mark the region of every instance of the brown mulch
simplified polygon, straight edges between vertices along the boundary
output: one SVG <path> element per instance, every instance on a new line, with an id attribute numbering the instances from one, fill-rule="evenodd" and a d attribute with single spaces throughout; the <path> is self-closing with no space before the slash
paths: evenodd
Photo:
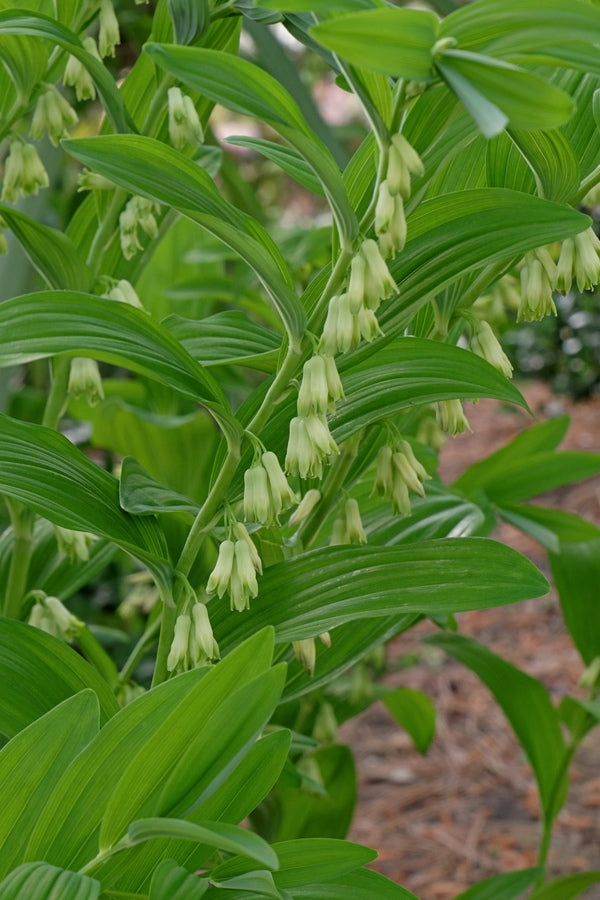
<path id="1" fill-rule="evenodd" d="M 427 622 L 397 639 L 389 646 L 387 684 L 422 689 L 434 702 L 437 712 L 437 733 L 428 754 L 422 758 L 380 702 L 341 728 L 341 739 L 354 747 L 359 775 L 359 803 L 349 838 L 376 848 L 380 855 L 374 867 L 425 900 L 447 900 L 477 881 L 498 873 L 535 865 L 540 831 L 538 802 L 533 775 L 506 720 L 486 689 L 468 669 L 419 640 L 436 629 Z M 459 628 L 543 682 L 556 702 L 566 693 L 584 696 L 577 684 L 583 668 L 564 625 L 556 594 L 504 608 L 460 614 Z M 549 861 L 551 877 L 600 868 L 600 731 L 590 733 L 576 755 L 568 800 L 557 821 Z M 503 407 L 493 400 L 465 407 L 474 433 L 459 436 L 442 448 L 440 474 L 448 483 L 466 467 L 499 447 L 533 422 L 528 414 Z M 567 411 L 573 419 L 562 449 L 600 450 L 600 397 L 577 404 L 553 396 L 545 384 L 531 383 L 523 389 L 538 422 Z M 547 493 L 540 502 L 580 514 L 600 525 L 600 481 L 599 477 Z M 502 525 L 493 536 L 521 550 L 548 574 L 545 552 L 538 544 L 511 527 Z M 600 900 L 600 886 L 587 890 L 585 900 Z M 419 663 L 406 668 L 405 661 L 417 656 Z"/>

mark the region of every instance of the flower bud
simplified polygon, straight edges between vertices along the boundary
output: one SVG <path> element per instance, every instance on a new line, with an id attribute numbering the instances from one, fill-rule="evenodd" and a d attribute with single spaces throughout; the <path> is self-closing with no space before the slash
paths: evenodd
<path id="1" fill-rule="evenodd" d="M 392 448 L 388 445 L 384 445 L 378 452 L 374 488 L 378 495 L 390 499 L 392 495 L 394 480 L 394 472 L 392 460 L 393 452 Z"/>
<path id="2" fill-rule="evenodd" d="M 375 214 L 375 231 L 378 237 L 380 249 L 384 257 L 388 258 L 393 256 L 404 248 L 406 240 L 407 228 L 402 197 L 400 193 L 392 194 L 386 180 L 380 184 Z"/>
<path id="3" fill-rule="evenodd" d="M 78 192 L 89 190 L 111 190 L 115 187 L 114 183 L 103 176 L 93 172 L 87 169 L 83 169 L 79 175 L 77 180 L 78 186 Z"/>
<path id="4" fill-rule="evenodd" d="M 347 542 L 351 544 L 361 544 L 367 542 L 367 537 L 363 527 L 358 503 L 356 499 L 351 498 L 346 501 L 344 508 L 344 512 L 346 523 Z"/>
<path id="5" fill-rule="evenodd" d="M 389 271 L 376 242 L 371 239 L 363 241 L 360 252 L 364 257 L 366 264 L 365 287 L 364 304 L 370 309 L 376 311 L 381 301 L 397 291 L 397 286 Z"/>
<path id="6" fill-rule="evenodd" d="M 78 357 L 71 359 L 68 384 L 68 394 L 75 399 L 85 399 L 90 406 L 95 406 L 104 396 L 102 381 L 97 362 L 91 359 Z"/>
<path id="7" fill-rule="evenodd" d="M 93 541 L 93 536 L 83 532 L 70 530 L 54 524 L 54 529 L 58 547 L 60 554 L 68 558 L 72 562 L 89 560 L 89 544 Z"/>
<path id="8" fill-rule="evenodd" d="M 392 455 L 392 460 L 394 467 L 401 479 L 407 486 L 411 490 L 423 497 L 424 495 L 424 488 L 415 470 L 410 463 L 409 459 L 402 452 L 397 452 Z"/>
<path id="9" fill-rule="evenodd" d="M 395 477 L 391 497 L 393 513 L 408 516 L 411 512 L 411 506 L 408 487 L 403 479 Z"/>
<path id="10" fill-rule="evenodd" d="M 170 673 L 176 670 L 185 671 L 189 668 L 189 656 L 188 649 L 191 624 L 191 620 L 189 615 L 179 615 L 176 620 L 173 638 L 167 660 L 167 668 Z"/>
<path id="11" fill-rule="evenodd" d="M 297 508 L 291 516 L 288 524 L 293 527 L 299 524 L 305 520 L 320 501 L 321 497 L 321 492 L 317 489 L 311 489 L 306 492 Z"/>
<path id="12" fill-rule="evenodd" d="M 332 645 L 331 637 L 329 631 L 326 631 L 319 634 L 319 638 L 322 644 L 328 649 L 330 649 Z"/>
<path id="13" fill-rule="evenodd" d="M 52 619 L 56 625 L 61 636 L 69 643 L 76 639 L 84 625 L 84 623 L 72 614 L 69 611 L 58 598 L 51 596 L 46 596 L 43 601 L 48 614 Z"/>
<path id="14" fill-rule="evenodd" d="M 177 87 L 171 87 L 168 92 L 168 123 L 170 140 L 174 147 L 179 150 L 189 146 L 195 149 L 202 144 L 204 137 L 202 127 L 196 110 L 192 100 Z"/>
<path id="15" fill-rule="evenodd" d="M 66 99 L 62 96 L 54 85 L 46 84 L 38 99 L 33 114 L 30 129 L 30 134 L 33 139 L 41 139 L 47 131 L 52 144 L 56 146 L 61 139 L 66 136 L 68 127 L 77 123 L 77 115 Z"/>
<path id="16" fill-rule="evenodd" d="M 418 154 L 402 134 L 397 134 L 392 137 L 388 155 L 387 180 L 389 185 L 389 189 L 392 194 L 400 194 L 404 200 L 409 199 L 411 191 L 410 175 L 412 174 L 418 177 L 422 177 L 424 173 L 424 166 Z"/>
<path id="17" fill-rule="evenodd" d="M 129 281 L 125 279 L 121 279 L 113 283 L 112 287 L 106 292 L 102 296 L 106 298 L 127 304 L 139 309 L 144 309 L 137 293 Z"/>
<path id="18" fill-rule="evenodd" d="M 291 642 L 296 658 L 312 678 L 314 674 L 316 662 L 316 646 L 314 638 L 310 638 Z"/>
<path id="19" fill-rule="evenodd" d="M 217 593 L 220 599 L 228 589 L 233 569 L 235 548 L 233 541 L 227 540 L 220 543 L 217 561 L 215 566 L 209 577 L 206 589 L 207 594 Z"/>
<path id="20" fill-rule="evenodd" d="M 120 44 L 120 39 L 119 26 L 111 0 L 102 0 L 100 7 L 99 20 L 99 49 L 102 57 L 115 57 L 115 45 Z"/>
<path id="21" fill-rule="evenodd" d="M 462 402 L 457 399 L 439 401 L 436 405 L 436 415 L 440 426 L 442 430 L 452 435 L 466 431 L 472 431 L 463 410 Z"/>
<path id="22" fill-rule="evenodd" d="M 92 100 L 96 98 L 96 90 L 94 82 L 86 67 L 76 57 L 71 55 L 68 60 L 64 71 L 63 80 L 63 85 L 74 87 L 77 101 Z M 97 48 L 96 43 L 92 37 L 86 36 L 82 41 L 84 48 L 99 61 L 101 58 Z"/>
<path id="23" fill-rule="evenodd" d="M 501 345 L 487 321 L 480 321 L 473 325 L 473 333 L 470 344 L 471 350 L 483 358 L 508 379 L 512 377 L 513 368 Z"/>

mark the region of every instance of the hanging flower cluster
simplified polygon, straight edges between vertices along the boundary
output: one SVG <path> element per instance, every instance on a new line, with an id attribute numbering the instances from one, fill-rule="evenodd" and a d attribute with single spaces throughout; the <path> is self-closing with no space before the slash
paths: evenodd
<path id="1" fill-rule="evenodd" d="M 454 436 L 459 433 L 472 430 L 464 413 L 462 402 L 459 398 L 436 402 L 436 415 L 437 421 L 441 430 Z"/>
<path id="2" fill-rule="evenodd" d="M 13 203 L 17 202 L 19 193 L 23 196 L 38 193 L 39 189 L 47 187 L 49 183 L 46 171 L 34 145 L 15 140 L 11 142 L 9 153 L 4 164 L 4 174 L 1 198 L 2 202 Z"/>
<path id="3" fill-rule="evenodd" d="M 557 314 L 552 294 L 556 276 L 556 267 L 547 249 L 539 248 L 526 254 L 523 267 L 521 269 L 521 303 L 517 315 L 517 321 L 538 321 L 550 314 Z"/>
<path id="4" fill-rule="evenodd" d="M 35 602 L 31 610 L 28 620 L 28 624 L 56 637 L 60 637 L 69 643 L 76 639 L 85 624 L 72 614 L 57 597 L 47 595 L 42 591 L 35 591 L 30 596 L 35 595 Z"/>
<path id="5" fill-rule="evenodd" d="M 121 249 L 124 257 L 129 260 L 139 251 L 143 249 L 138 237 L 138 227 L 153 240 L 158 234 L 158 228 L 155 215 L 160 210 L 160 206 L 149 199 L 139 196 L 134 196 L 128 202 L 119 216 L 119 225 Z"/>
<path id="6" fill-rule="evenodd" d="M 40 139 L 47 133 L 53 145 L 57 146 L 60 140 L 68 134 L 67 129 L 77 123 L 78 119 L 77 115 L 66 99 L 61 95 L 55 85 L 44 84 L 35 106 L 30 127 L 30 136 L 35 140 Z"/>
<path id="7" fill-rule="evenodd" d="M 243 539 L 234 541 L 226 540 L 220 544 L 217 561 L 215 566 L 209 577 L 206 590 L 209 595 L 215 593 L 221 598 L 225 593 L 229 593 L 231 609 L 242 611 L 249 608 L 250 599 L 256 597 L 258 593 L 258 586 L 256 576 L 258 569 L 253 558 L 247 541 Z"/>
<path id="8" fill-rule="evenodd" d="M 367 537 L 362 523 L 359 506 L 358 502 L 353 498 L 349 498 L 344 503 L 338 515 L 334 521 L 329 545 L 362 544 L 367 542 Z"/>
<path id="9" fill-rule="evenodd" d="M 67 62 L 63 76 L 63 84 L 74 88 L 77 101 L 92 100 L 96 98 L 96 88 L 93 80 L 87 68 L 76 57 L 71 55 Z M 102 60 L 94 39 L 88 35 L 82 39 L 82 43 L 85 49 L 93 56 L 97 59 Z"/>
<path id="10" fill-rule="evenodd" d="M 375 230 L 381 251 L 385 258 L 390 258 L 403 249 L 406 241 L 407 230 L 404 204 L 411 196 L 411 175 L 421 177 L 424 173 L 424 166 L 418 154 L 403 135 L 398 133 L 392 137 L 388 150 L 388 160 L 386 177 L 379 186 L 375 214 Z"/>
<path id="11" fill-rule="evenodd" d="M 260 461 L 245 471 L 244 479 L 244 517 L 247 521 L 270 525 L 279 523 L 279 514 L 297 503 L 297 498 L 289 485 L 275 453 L 267 451 L 262 454 Z"/>
<path id="12" fill-rule="evenodd" d="M 214 637 L 206 604 L 200 601 L 193 603 L 190 612 L 181 613 L 176 620 L 173 639 L 167 660 L 167 668 L 169 672 L 176 673 L 212 663 L 220 658 L 219 647 Z"/>
<path id="13" fill-rule="evenodd" d="M 556 271 L 554 286 L 560 293 L 565 294 L 570 290 L 573 279 L 575 279 L 579 291 L 590 290 L 600 282 L 600 241 L 591 227 L 585 231 L 563 241 Z"/>
<path id="14" fill-rule="evenodd" d="M 169 135 L 171 142 L 176 149 L 181 150 L 188 146 L 195 149 L 203 143 L 204 136 L 202 127 L 192 99 L 186 95 L 177 87 L 171 87 L 168 92 L 168 121 Z"/>
<path id="15" fill-rule="evenodd" d="M 374 489 L 379 495 L 391 501 L 394 514 L 410 515 L 411 510 L 409 490 L 423 497 L 424 495 L 423 481 L 431 479 L 423 466 L 416 457 L 410 444 L 405 440 L 401 440 L 393 447 L 386 444 L 379 451 L 377 459 Z"/>

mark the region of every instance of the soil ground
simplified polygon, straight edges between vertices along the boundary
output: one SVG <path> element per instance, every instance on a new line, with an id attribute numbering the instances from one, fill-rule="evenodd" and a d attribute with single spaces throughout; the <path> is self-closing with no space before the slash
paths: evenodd
<path id="1" fill-rule="evenodd" d="M 477 881 L 497 873 L 535 865 L 539 837 L 539 812 L 534 777 L 506 720 L 489 693 L 471 672 L 420 640 L 437 629 L 424 622 L 418 628 L 394 640 L 388 648 L 389 671 L 384 680 L 391 685 L 419 688 L 433 700 L 437 711 L 437 732 L 428 754 L 422 758 L 380 702 L 341 728 L 341 738 L 354 747 L 359 775 L 359 803 L 349 838 L 376 848 L 380 855 L 374 867 L 424 900 L 448 900 Z M 565 628 L 555 593 L 510 607 L 460 614 L 459 630 L 477 639 L 545 684 L 556 703 L 566 693 L 583 696 L 577 685 L 583 667 Z M 551 876 L 600 869 L 600 728 L 585 739 L 573 764 L 569 798 L 557 821 L 549 862 Z M 485 401 L 465 407 L 474 432 L 448 441 L 442 451 L 440 473 L 450 483 L 466 466 L 492 452 L 533 422 L 528 414 L 503 407 L 495 401 Z M 561 449 L 600 450 L 600 397 L 576 404 L 552 395 L 547 385 L 532 383 L 522 388 L 538 422 L 567 411 L 573 421 Z M 539 502 L 580 514 L 600 525 L 600 481 L 599 477 L 545 494 Z M 544 548 L 506 524 L 493 535 L 524 553 L 548 575 Z M 585 900 L 600 900 L 600 885 L 584 894 Z M 417 656 L 419 664 L 406 668 L 406 660 Z"/>

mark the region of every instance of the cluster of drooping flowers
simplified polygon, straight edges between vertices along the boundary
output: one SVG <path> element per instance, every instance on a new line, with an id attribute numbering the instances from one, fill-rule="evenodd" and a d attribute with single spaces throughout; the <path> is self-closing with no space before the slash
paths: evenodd
<path id="1" fill-rule="evenodd" d="M 69 643 L 75 640 L 84 626 L 83 622 L 73 615 L 57 597 L 47 595 L 42 591 L 34 591 L 29 595 L 35 597 L 35 602 L 31 610 L 27 623 L 56 637 L 60 637 Z"/>
<path id="2" fill-rule="evenodd" d="M 19 140 L 13 140 L 10 145 L 9 153 L 4 164 L 4 174 L 1 198 L 2 202 L 15 203 L 18 199 L 18 195 L 25 196 L 32 194 L 37 194 L 40 188 L 47 187 L 49 183 L 47 174 L 42 162 L 33 144 L 24 143 Z"/>
<path id="3" fill-rule="evenodd" d="M 220 653 L 218 645 L 214 637 L 206 603 L 199 599 L 185 606 L 183 612 L 179 614 L 176 620 L 173 638 L 167 660 L 167 670 L 172 673 L 184 672 L 190 669 L 205 665 L 209 665 L 220 658 Z"/>
<path id="4" fill-rule="evenodd" d="M 330 432 L 326 414 L 334 410 L 336 402 L 344 397 L 342 385 L 333 356 L 317 353 L 305 363 L 298 397 L 297 408 L 298 415 L 291 420 L 285 464 L 287 472 L 302 477 L 321 477 L 324 463 L 340 451 Z"/>
<path id="5" fill-rule="evenodd" d="M 269 525 L 279 523 L 279 514 L 298 502 L 296 495 L 290 487 L 276 455 L 271 451 L 265 451 L 245 473 L 244 478 L 244 495 L 243 499 L 244 517 L 246 521 Z"/>
<path id="6" fill-rule="evenodd" d="M 171 87 L 168 92 L 168 123 L 169 135 L 171 142 L 176 149 L 181 150 L 188 147 L 195 149 L 203 143 L 204 137 L 202 126 L 192 99 L 183 93 L 179 87 Z"/>
<path id="7" fill-rule="evenodd" d="M 94 536 L 88 533 L 73 530 L 54 525 L 55 536 L 60 554 L 66 557 L 72 562 L 89 560 L 89 546 L 94 540 Z"/>
<path id="8" fill-rule="evenodd" d="M 472 431 L 463 409 L 463 405 L 461 399 L 449 399 L 440 401 L 435 404 L 436 416 L 438 424 L 442 431 L 454 436 L 465 431 Z"/>
<path id="9" fill-rule="evenodd" d="M 563 241 L 556 269 L 555 287 L 561 294 L 565 294 L 570 290 L 573 279 L 575 280 L 579 291 L 589 290 L 600 282 L 600 241 L 591 227 L 585 231 Z"/>
<path id="10" fill-rule="evenodd" d="M 420 177 L 424 174 L 423 163 L 415 150 L 403 135 L 398 133 L 393 136 L 389 145 L 386 177 L 379 186 L 375 213 L 375 230 L 383 257 L 388 258 L 393 256 L 404 248 L 407 231 L 404 204 L 411 196 L 411 174 Z"/>
<path id="11" fill-rule="evenodd" d="M 57 145 L 60 140 L 68 134 L 68 128 L 76 124 L 78 119 L 77 114 L 67 101 L 60 93 L 55 85 L 44 84 L 34 109 L 30 127 L 30 135 L 35 140 L 40 139 L 47 133 L 53 145 Z"/>
<path id="12" fill-rule="evenodd" d="M 409 490 L 420 496 L 424 496 L 423 482 L 430 478 L 424 467 L 416 457 L 409 442 L 405 440 L 399 440 L 395 446 L 385 444 L 379 451 L 377 459 L 374 489 L 379 495 L 391 501 L 394 514 L 410 515 L 411 509 Z"/>
<path id="13" fill-rule="evenodd" d="M 159 205 L 149 199 L 139 196 L 134 196 L 128 201 L 119 217 L 119 226 L 121 250 L 125 259 L 129 260 L 139 251 L 143 249 L 138 237 L 138 229 L 140 229 L 153 240 L 158 234 L 158 228 L 155 215 L 160 209 Z"/>
<path id="14" fill-rule="evenodd" d="M 242 611 L 249 608 L 250 599 L 256 597 L 258 593 L 258 585 L 256 575 L 260 565 L 260 557 L 254 559 L 248 541 L 242 537 L 234 541 L 229 539 L 222 541 L 219 548 L 217 561 L 209 577 L 206 589 L 208 594 L 216 593 L 220 599 L 227 592 L 230 598 L 230 605 L 232 610 Z"/>
<path id="15" fill-rule="evenodd" d="M 63 75 L 63 84 L 74 88 L 77 101 L 92 100 L 96 98 L 96 88 L 93 80 L 88 70 L 78 58 L 71 55 L 68 60 Z M 82 40 L 83 47 L 94 57 L 98 60 L 102 60 L 94 39 L 89 36 L 85 36 Z"/>
<path id="16" fill-rule="evenodd" d="M 556 266 L 547 248 L 539 248 L 526 254 L 521 271 L 521 303 L 517 315 L 517 321 L 538 321 L 550 314 L 556 314 L 556 308 L 553 298 L 553 289 L 556 276 Z"/>
<path id="17" fill-rule="evenodd" d="M 362 523 L 359 505 L 356 499 L 350 497 L 343 504 L 333 524 L 330 540 L 330 546 L 350 544 L 362 544 L 367 542 L 367 537 Z"/>

